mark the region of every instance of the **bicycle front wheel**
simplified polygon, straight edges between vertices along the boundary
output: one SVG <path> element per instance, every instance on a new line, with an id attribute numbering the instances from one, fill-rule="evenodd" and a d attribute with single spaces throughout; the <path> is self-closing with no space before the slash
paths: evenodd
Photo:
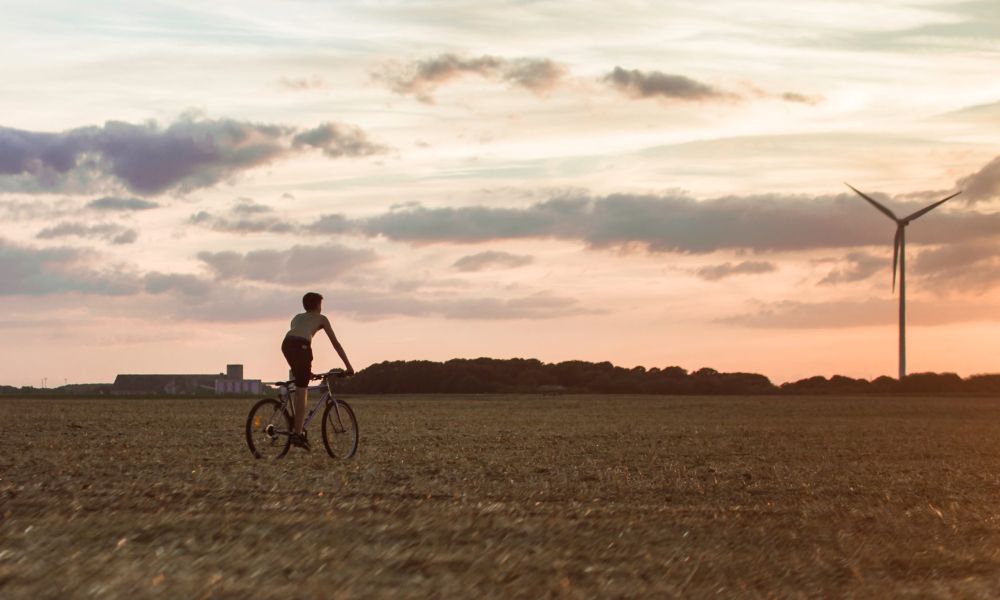
<path id="1" fill-rule="evenodd" d="M 359 438 L 357 421 L 353 410 L 345 401 L 329 401 L 324 412 L 322 430 L 324 445 L 328 453 L 332 458 L 349 459 L 353 457 L 357 450 Z"/>
<path id="2" fill-rule="evenodd" d="M 250 450 L 255 458 L 274 459 L 282 458 L 289 450 L 292 424 L 290 415 L 281 409 L 281 405 L 277 399 L 264 399 L 255 404 L 248 416 L 246 424 L 246 439 Z"/>

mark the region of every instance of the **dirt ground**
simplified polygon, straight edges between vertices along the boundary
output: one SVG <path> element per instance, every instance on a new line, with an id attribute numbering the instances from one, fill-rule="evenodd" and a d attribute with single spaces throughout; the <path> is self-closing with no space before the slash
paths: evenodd
<path id="1" fill-rule="evenodd" d="M 4 598 L 240 597 L 245 598 L 490 597 L 895 596 L 986 597 L 1000 595 L 1000 398 L 894 398 L 430 397 L 352 397 L 362 432 L 359 454 L 350 463 L 330 460 L 317 442 L 311 454 L 294 448 L 283 461 L 255 461 L 245 446 L 242 427 L 253 400 L 0 399 L 3 432 L 0 456 L 0 595 Z"/>

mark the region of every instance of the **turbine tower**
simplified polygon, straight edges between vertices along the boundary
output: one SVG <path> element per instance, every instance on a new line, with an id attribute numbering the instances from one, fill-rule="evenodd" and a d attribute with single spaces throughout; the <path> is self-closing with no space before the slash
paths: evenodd
<path id="1" fill-rule="evenodd" d="M 847 183 L 844 184 L 867 201 L 874 207 L 896 223 L 897 227 L 894 242 L 893 267 L 893 291 L 895 291 L 897 264 L 899 272 L 899 379 L 902 380 L 906 374 L 905 314 L 905 227 L 913 221 L 961 193 L 960 191 L 902 218 L 897 217 L 891 210 Z"/>

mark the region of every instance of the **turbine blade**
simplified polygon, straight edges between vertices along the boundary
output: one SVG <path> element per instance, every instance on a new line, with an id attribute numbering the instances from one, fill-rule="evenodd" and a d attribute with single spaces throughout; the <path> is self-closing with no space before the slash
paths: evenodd
<path id="1" fill-rule="evenodd" d="M 899 220 L 893 212 L 889 209 L 865 194 L 861 192 L 849 184 L 845 183 L 849 188 L 866 200 L 876 208 L 894 221 L 899 222 Z"/>
<path id="2" fill-rule="evenodd" d="M 901 238 L 903 234 L 903 225 L 899 225 L 896 232 L 894 242 L 893 265 L 893 283 L 892 288 L 894 294 L 896 282 L 898 261 L 901 242 Z"/>
<path id="3" fill-rule="evenodd" d="M 911 214 L 903 219 L 903 221 L 909 222 L 929 212 L 938 206 L 962 193 L 961 191 L 960 191 L 945 198 Z"/>

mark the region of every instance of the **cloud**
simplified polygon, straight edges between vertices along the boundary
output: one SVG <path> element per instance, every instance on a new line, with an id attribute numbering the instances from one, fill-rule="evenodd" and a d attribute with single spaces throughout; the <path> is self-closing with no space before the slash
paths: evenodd
<path id="1" fill-rule="evenodd" d="M 152 294 L 161 294 L 169 292 L 176 292 L 188 297 L 200 297 L 207 296 L 215 287 L 212 281 L 195 275 L 171 273 L 149 272 L 143 278 L 143 284 L 146 292 Z"/>
<path id="2" fill-rule="evenodd" d="M 310 231 L 352 232 L 415 244 L 448 243 L 478 243 L 509 239 L 557 239 L 579 241 L 592 248 L 638 248 L 653 252 L 708 253 L 720 250 L 787 251 L 889 245 L 893 235 L 891 225 L 854 194 L 815 197 L 772 195 L 718 198 L 700 201 L 678 192 L 659 195 L 614 194 L 608 196 L 566 195 L 519 208 L 477 206 L 429 208 L 410 204 L 371 217 L 352 220 L 340 215 L 326 215 L 306 227 Z M 953 210 L 936 212 L 924 219 L 911 239 L 918 243 L 934 244 L 993 237 L 1000 231 L 1000 214 Z M 921 208 L 922 203 L 894 202 L 893 207 L 901 214 Z"/>
<path id="3" fill-rule="evenodd" d="M 386 82 L 393 91 L 401 95 L 412 95 L 422 102 L 433 103 L 433 92 L 442 85 L 469 75 L 474 75 L 496 81 L 500 81 L 524 88 L 542 96 L 555 87 L 565 74 L 565 68 L 549 59 L 535 58 L 523 58 L 509 59 L 487 55 L 470 58 L 447 53 L 431 58 L 414 61 L 405 65 L 393 64 L 374 74 L 374 78 Z"/>
<path id="4" fill-rule="evenodd" d="M 318 76 L 310 77 L 283 77 L 278 80 L 278 84 L 283 88 L 294 91 L 307 91 L 317 89 L 321 89 L 327 87 L 326 81 L 322 78 Z"/>
<path id="5" fill-rule="evenodd" d="M 729 196 L 700 200 L 683 193 L 590 195 L 582 192 L 566 192 L 520 208 L 477 205 L 429 208 L 414 202 L 402 202 L 381 213 L 356 219 L 332 212 L 302 224 L 280 217 L 262 205 L 238 205 L 222 216 L 203 211 L 191 216 L 190 222 L 222 231 L 239 232 L 309 233 L 316 235 L 360 235 L 419 245 L 440 243 L 471 244 L 517 239 L 554 239 L 580 242 L 591 248 L 639 249 L 654 253 L 663 252 L 702 254 L 725 250 L 748 250 L 758 252 L 787 252 L 891 245 L 893 230 L 889 222 L 853 193 L 818 196 L 767 194 L 752 196 Z M 924 217 L 910 234 L 910 243 L 919 245 L 963 243 L 1000 237 L 1000 215 L 948 205 Z M 821 283 L 830 284 L 864 279 L 878 268 L 874 257 L 856 254 L 846 257 L 850 264 L 827 275 Z M 873 192 L 898 214 L 908 214 L 925 207 L 924 192 L 891 198 Z"/>
<path id="6" fill-rule="evenodd" d="M 191 215 L 188 222 L 192 224 L 207 227 L 216 231 L 241 234 L 258 233 L 292 233 L 298 230 L 298 225 L 279 216 L 271 207 L 258 203 L 248 198 L 240 198 L 222 216 L 204 210 Z"/>
<path id="7" fill-rule="evenodd" d="M 816 105 L 824 100 L 821 96 L 801 94 L 802 93 L 788 92 L 780 94 L 780 98 L 786 102 L 806 104 L 809 105 Z"/>
<path id="8" fill-rule="evenodd" d="M 18 199 L 10 199 L 0 200 L 0 219 L 7 221 L 53 220 L 70 216 L 80 216 L 83 209 L 100 213 L 130 212 L 153 209 L 161 204 L 136 198 L 112 197 L 104 197 L 93 200 L 82 205 L 78 201 L 67 198 L 62 198 L 49 200 L 37 199 L 26 200 Z"/>
<path id="9" fill-rule="evenodd" d="M 435 317 L 457 320 L 474 320 L 549 319 L 600 312 L 580 306 L 576 300 L 543 292 L 510 298 L 457 296 L 454 291 L 425 293 L 390 285 L 388 289 L 375 289 L 362 286 L 340 287 L 325 287 L 318 285 L 325 298 L 324 307 L 329 314 L 346 315 L 363 320 L 377 320 L 402 317 L 418 318 Z M 207 278 L 183 274 L 150 273 L 141 279 L 145 293 L 156 295 L 167 295 L 168 301 L 160 310 L 177 318 L 201 321 L 224 322 L 238 322 L 287 317 L 300 309 L 300 293 L 291 291 L 286 286 L 277 288 L 264 284 L 263 280 L 274 281 L 270 273 L 261 275 L 261 281 L 240 281 L 228 279 L 224 285 Z M 320 279 L 309 279 L 308 283 L 314 284 Z"/>
<path id="10" fill-rule="evenodd" d="M 278 159 L 286 150 L 282 141 L 290 132 L 287 128 L 229 120 L 201 121 L 182 119 L 163 129 L 151 123 L 139 125 L 109 120 L 103 127 L 87 127 L 56 134 L 33 132 L 4 128 L 0 129 L 0 175 L 32 175 L 43 188 L 52 188 L 59 178 L 76 172 L 85 178 L 108 177 L 137 193 L 152 194 L 175 188 L 184 191 L 212 185 L 239 172 Z"/>
<path id="11" fill-rule="evenodd" d="M 576 300 L 543 292 L 508 298 L 471 296 L 458 293 L 457 282 L 434 280 L 398 282 L 386 281 L 382 277 L 354 279 L 350 286 L 328 285 L 378 260 L 374 252 L 332 244 L 324 246 L 295 246 L 289 249 L 241 252 L 202 252 L 197 256 L 211 272 L 211 277 L 177 274 L 149 273 L 142 279 L 145 291 L 151 294 L 171 294 L 175 299 L 168 308 L 182 318 L 199 320 L 238 321 L 289 316 L 297 308 L 298 298 L 287 291 L 287 284 L 307 284 L 322 291 L 327 311 L 367 320 L 401 317 L 436 317 L 461 320 L 547 319 L 599 312 L 580 306 Z"/>
<path id="12" fill-rule="evenodd" d="M 994 242 L 986 243 L 976 243 L 945 245 L 921 251 L 914 260 L 913 265 L 914 270 L 919 272 L 932 273 L 943 271 L 950 271 L 965 266 L 981 262 L 989 261 L 997 257 L 998 246 Z"/>
<path id="13" fill-rule="evenodd" d="M 297 312 L 301 312 L 301 292 L 296 290 L 274 288 L 242 283 L 222 287 L 215 284 L 206 295 L 192 294 L 181 285 L 164 288 L 164 303 L 161 309 L 162 313 L 176 319 L 200 322 L 219 323 L 240 323 L 271 320 L 287 319 Z"/>
<path id="14" fill-rule="evenodd" d="M 372 144 L 357 128 L 328 124 L 300 133 L 293 127 L 224 119 L 200 119 L 187 116 L 163 128 L 152 122 L 136 124 L 110 120 L 101 127 L 91 126 L 55 133 L 36 132 L 0 127 L 0 189 L 37 192 L 61 190 L 75 192 L 104 187 L 122 187 L 134 193 L 147 195 L 173 191 L 181 193 L 212 186 L 253 168 L 287 157 L 307 147 L 319 147 L 329 156 L 364 156 L 385 149 Z M 303 134 L 308 141 L 295 141 Z M 337 138 L 331 128 L 343 135 Z"/>
<path id="15" fill-rule="evenodd" d="M 426 271 L 423 277 L 412 277 L 400 279 L 396 279 L 386 288 L 391 292 L 409 294 L 418 291 L 443 291 L 453 292 L 464 289 L 470 289 L 476 287 L 466 279 L 456 278 L 428 277 Z"/>
<path id="16" fill-rule="evenodd" d="M 752 261 L 748 260 L 735 264 L 729 262 L 717 265 L 713 265 L 700 268 L 695 271 L 696 276 L 709 281 L 715 281 L 736 275 L 747 274 L 760 274 L 769 273 L 777 271 L 777 267 L 774 263 L 766 261 Z"/>
<path id="17" fill-rule="evenodd" d="M 524 266 L 532 263 L 533 259 L 531 256 L 519 255 L 498 251 L 486 251 L 461 257 L 452 265 L 455 269 L 465 272 L 473 272 L 492 269 L 509 269 Z"/>
<path id="18" fill-rule="evenodd" d="M 241 216 L 250 216 L 273 212 L 272 208 L 266 205 L 258 203 L 251 198 L 243 197 L 239 197 L 230 209 L 231 214 Z"/>
<path id="19" fill-rule="evenodd" d="M 99 211 L 140 211 L 158 208 L 160 205 L 154 202 L 137 198 L 114 197 L 110 196 L 93 200 L 86 204 L 86 208 Z"/>
<path id="20" fill-rule="evenodd" d="M 454 319 L 484 319 L 488 320 L 525 319 L 546 319 L 584 314 L 595 314 L 600 311 L 580 307 L 575 300 L 546 293 L 539 293 L 528 296 L 509 299 L 487 298 L 460 299 L 447 302 L 439 308 L 433 310 L 445 318 Z"/>
<path id="21" fill-rule="evenodd" d="M 509 61 L 503 75 L 504 80 L 521 86 L 537 94 L 544 94 L 552 90 L 566 74 L 566 68 L 548 59 L 528 59 L 522 58 Z"/>
<path id="22" fill-rule="evenodd" d="M 989 52 L 994 49 L 995 33 L 1000 25 L 1000 15 L 993 0 L 964 0 L 957 2 L 927 4 L 938 14 L 933 20 L 915 24 L 904 21 L 894 29 L 881 27 L 858 29 L 847 35 L 838 31 L 833 39 L 816 38 L 825 49 L 834 46 L 848 47 L 853 51 L 860 49 L 871 50 L 885 50 L 898 53 L 913 51 L 929 52 L 936 48 L 945 48 L 949 51 L 955 51 L 957 47 L 966 52 L 985 51 Z"/>
<path id="23" fill-rule="evenodd" d="M 731 100 L 739 100 L 744 97 L 739 94 L 723 90 L 709 84 L 679 74 L 669 74 L 654 70 L 650 71 L 643 71 L 636 69 L 630 70 L 617 66 L 600 80 L 628 97 L 636 99 L 657 98 L 663 100 L 698 101 Z M 810 95 L 794 92 L 787 92 L 774 94 L 751 86 L 750 97 L 776 98 L 785 102 L 816 105 L 824 99 L 820 96 Z"/>
<path id="24" fill-rule="evenodd" d="M 514 298 L 440 296 L 402 293 L 395 291 L 337 287 L 321 288 L 324 298 L 324 311 L 332 315 L 345 315 L 362 320 L 380 320 L 390 318 L 420 318 L 435 317 L 453 320 L 544 320 L 600 312 L 580 306 L 576 300 L 543 292 Z M 226 287 L 222 292 L 217 285 L 205 296 L 185 295 L 178 289 L 167 290 L 177 294 L 163 309 L 178 318 L 200 321 L 223 322 L 239 322 L 286 318 L 301 310 L 301 293 L 286 289 L 276 289 L 252 284 L 240 283 Z"/>
<path id="25" fill-rule="evenodd" d="M 824 278 L 819 281 L 819 285 L 832 285 L 860 281 L 867 279 L 876 273 L 886 268 L 890 265 L 884 257 L 876 256 L 866 252 L 851 252 L 846 255 L 845 260 L 848 264 L 830 271 Z"/>
<path id="26" fill-rule="evenodd" d="M 436 56 L 407 63 L 392 63 L 373 73 L 373 78 L 386 83 L 396 94 L 413 96 L 422 102 L 433 103 L 435 91 L 442 86 L 471 75 L 524 88 L 540 96 L 546 95 L 566 79 L 568 71 L 565 66 L 547 58 L 506 58 L 489 55 L 468 58 L 450 52 Z M 601 78 L 602 82 L 630 97 L 638 99 L 654 98 L 685 101 L 738 100 L 740 95 L 682 75 L 653 71 L 630 70 L 617 66 Z M 792 92 L 775 94 L 759 91 L 756 95 L 775 97 L 787 102 L 814 105 L 822 101 L 822 97 Z"/>
<path id="27" fill-rule="evenodd" d="M 341 234 L 353 231 L 355 227 L 354 223 L 344 215 L 336 214 L 327 214 L 320 217 L 315 221 L 305 227 L 306 231 L 316 234 Z"/>
<path id="28" fill-rule="evenodd" d="M 116 245 L 132 244 L 137 240 L 138 234 L 134 229 L 124 227 L 120 225 L 107 223 L 88 225 L 78 222 L 62 222 L 54 226 L 43 229 L 37 233 L 36 237 L 40 239 L 53 239 L 65 237 L 78 237 L 104 240 Z"/>
<path id="29" fill-rule="evenodd" d="M 998 244 L 996 240 L 943 245 L 939 247 L 921 251 L 913 261 L 912 271 L 921 281 L 922 286 L 941 295 L 945 295 L 955 291 L 969 291 L 982 293 L 1000 285 L 1000 256 L 997 252 Z"/>
<path id="30" fill-rule="evenodd" d="M 135 293 L 138 288 L 138 279 L 133 275 L 113 269 L 102 271 L 93 268 L 100 258 L 92 251 L 66 247 L 59 247 L 38 249 L 19 245 L 0 239 L 0 295 L 22 295 L 33 296 L 64 293 L 79 293 L 105 295 L 126 295 Z"/>
<path id="31" fill-rule="evenodd" d="M 825 329 L 893 325 L 898 322 L 898 301 L 890 299 L 873 299 L 860 301 L 846 300 L 813 303 L 794 301 L 783 301 L 768 303 L 759 303 L 754 311 L 721 319 L 720 322 L 744 327 L 773 329 Z M 962 322 L 985 321 L 996 321 L 1000 316 L 1000 307 L 995 305 L 960 302 L 921 302 L 907 301 L 908 324 L 930 326 Z"/>
<path id="32" fill-rule="evenodd" d="M 387 147 L 372 142 L 364 131 L 357 127 L 333 123 L 324 123 L 314 128 L 300 133 L 293 137 L 293 148 L 311 147 L 321 149 L 325 155 L 334 158 L 346 156 L 358 157 L 384 153 L 388 151 Z"/>
<path id="33" fill-rule="evenodd" d="M 286 283 L 317 283 L 324 294 L 328 311 L 371 320 L 399 317 L 438 317 L 463 320 L 546 319 L 599 312 L 580 306 L 576 300 L 543 292 L 510 298 L 457 296 L 454 289 L 428 285 L 429 293 L 387 285 L 385 290 L 358 285 L 323 287 L 323 283 L 375 260 L 374 252 L 337 246 L 297 246 L 285 251 L 221 252 L 202 252 L 198 257 L 216 277 L 154 271 L 138 275 L 128 265 L 110 265 L 101 270 L 93 268 L 104 261 L 95 251 L 64 247 L 38 249 L 22 246 L 0 239 L 0 296 L 35 296 L 70 293 L 107 296 L 149 296 L 140 304 L 155 312 L 158 318 L 165 317 L 216 322 L 240 322 L 287 317 L 299 310 L 301 293 L 288 290 Z"/>
<path id="34" fill-rule="evenodd" d="M 989 200 L 1000 199 L 1000 155 L 976 172 L 958 180 L 955 187 L 962 190 L 962 194 L 959 198 L 970 204 Z"/>
<path id="35" fill-rule="evenodd" d="M 996 251 L 1000 236 L 969 241 L 960 240 L 921 250 L 914 255 L 913 250 L 908 251 L 907 276 L 909 282 L 918 282 L 921 289 L 942 296 L 957 292 L 983 293 L 1000 285 L 1000 256 Z M 846 264 L 829 272 L 818 284 L 824 285 L 855 282 L 869 279 L 872 275 L 884 271 L 886 276 L 884 284 L 887 289 L 891 286 L 891 258 L 887 256 L 877 256 L 861 251 L 848 253 L 845 258 Z"/>
<path id="36" fill-rule="evenodd" d="M 399 316 L 416 317 L 439 317 L 458 320 L 504 320 L 517 319 L 540 320 L 587 314 L 595 314 L 601 311 L 581 307 L 576 300 L 543 292 L 515 298 L 473 297 L 402 295 L 396 292 L 388 292 L 357 290 L 343 290 L 338 293 L 330 294 L 324 302 L 337 310 L 360 318 L 375 319 Z"/>
<path id="37" fill-rule="evenodd" d="M 218 280 L 243 280 L 302 284 L 327 282 L 354 269 L 376 261 L 378 256 L 371 249 L 356 249 L 337 244 L 329 244 L 322 246 L 305 246 L 297 245 L 287 250 L 258 250 L 242 253 L 232 251 L 214 252 L 199 252 L 198 257 L 212 272 Z"/>
<path id="38" fill-rule="evenodd" d="M 649 98 L 672 99 L 695 101 L 729 99 L 736 98 L 733 94 L 728 93 L 709 85 L 681 75 L 668 74 L 657 71 L 644 72 L 639 70 L 627 70 L 617 66 L 614 70 L 603 77 L 602 81 L 633 98 Z"/>
<path id="39" fill-rule="evenodd" d="M 589 203 L 587 199 L 557 199 L 535 204 L 527 208 L 496 208 L 480 206 L 430 208 L 410 204 L 401 206 L 380 215 L 353 222 L 354 227 L 367 235 L 382 236 L 392 240 L 416 243 L 450 242 L 473 243 L 504 239 L 555 237 L 573 237 L 573 232 Z M 322 218 L 333 221 L 334 217 L 328 215 Z"/>
<path id="40" fill-rule="evenodd" d="M 983 121 L 990 122 L 995 122 L 1000 115 L 1000 102 L 992 102 L 984 104 L 980 104 L 969 106 L 956 110 L 937 115 L 932 118 L 936 119 L 952 119 L 969 120 L 975 122 Z"/>
<path id="41" fill-rule="evenodd" d="M 117 245 L 131 244 L 137 241 L 138 233 L 133 229 L 126 229 L 119 234 L 114 236 L 110 240 L 111 243 Z"/>
<path id="42" fill-rule="evenodd" d="M 0 214 L 5 221 L 14 221 L 47 220 L 62 217 L 70 213 L 75 213 L 79 211 L 78 204 L 68 199 L 62 199 L 50 201 L 28 200 L 0 200 Z"/>

